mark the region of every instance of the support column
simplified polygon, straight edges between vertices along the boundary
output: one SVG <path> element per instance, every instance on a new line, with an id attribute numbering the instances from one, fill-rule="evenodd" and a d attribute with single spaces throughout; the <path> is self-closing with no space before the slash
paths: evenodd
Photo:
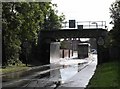
<path id="1" fill-rule="evenodd" d="M 73 48 L 72 50 L 72 57 L 73 55 Z"/>
<path id="2" fill-rule="evenodd" d="M 62 51 L 62 58 L 64 58 L 64 48 Z"/>
<path id="3" fill-rule="evenodd" d="M 58 62 L 58 61 L 60 58 L 60 42 L 51 42 L 50 47 L 50 63 Z"/>
<path id="4" fill-rule="evenodd" d="M 102 63 L 102 59 L 100 55 L 101 55 L 100 48 L 100 47 L 97 43 L 97 55 L 98 65 Z"/>
<path id="5" fill-rule="evenodd" d="M 102 59 L 104 59 L 103 55 L 104 56 L 103 52 L 104 48 L 103 45 L 98 45 L 97 43 L 97 53 L 98 65 L 103 63 L 105 60 Z"/>
<path id="6" fill-rule="evenodd" d="M 97 37 L 96 44 L 97 42 L 97 51 L 98 57 L 97 55 L 98 59 L 98 65 L 101 64 L 106 61 L 105 57 L 103 56 L 107 56 L 105 54 L 104 43 L 104 39 L 106 38 L 101 37 Z"/>
<path id="7" fill-rule="evenodd" d="M 68 51 L 68 56 L 70 59 L 70 48 Z"/>
<path id="8" fill-rule="evenodd" d="M 45 64 L 49 64 L 50 62 L 50 38 L 48 42 L 48 39 L 42 38 L 42 36 L 39 37 L 38 46 L 37 59 L 39 61 L 41 62 L 39 63 Z"/>

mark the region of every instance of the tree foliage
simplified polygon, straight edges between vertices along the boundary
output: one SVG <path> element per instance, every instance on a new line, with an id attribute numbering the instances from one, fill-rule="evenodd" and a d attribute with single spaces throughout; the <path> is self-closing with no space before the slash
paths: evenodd
<path id="1" fill-rule="evenodd" d="M 3 65 L 8 64 L 8 62 L 13 63 L 15 63 L 20 60 L 19 59 L 20 55 L 24 55 L 25 49 L 24 44 L 26 41 L 30 44 L 26 47 L 29 49 L 29 53 L 31 53 L 34 48 L 32 48 L 37 46 L 38 34 L 40 30 L 46 30 L 50 29 L 51 30 L 55 28 L 59 28 L 61 27 L 61 23 L 64 19 L 64 15 L 63 14 L 59 16 L 57 15 L 56 10 L 52 7 L 56 7 L 56 5 L 55 5 L 50 2 L 3 2 L 2 5 L 3 5 L 2 10 L 2 24 L 3 40 L 2 38 L 3 44 L 2 42 L 3 46 Z M 23 60 L 25 60 L 24 57 L 23 58 L 22 56 Z"/>
<path id="2" fill-rule="evenodd" d="M 120 1 L 118 0 L 116 0 L 111 6 L 110 10 L 111 14 L 111 18 L 113 19 L 111 22 L 111 24 L 115 25 L 114 26 L 112 30 L 111 30 L 109 34 L 110 34 L 111 38 L 111 42 L 113 46 L 114 45 L 119 46 L 120 42 Z"/>

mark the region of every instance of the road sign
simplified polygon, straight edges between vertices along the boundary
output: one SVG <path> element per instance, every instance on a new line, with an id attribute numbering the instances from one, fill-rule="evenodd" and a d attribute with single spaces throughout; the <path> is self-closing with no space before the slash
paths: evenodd
<path id="1" fill-rule="evenodd" d="M 69 28 L 75 28 L 76 27 L 75 22 L 76 24 L 75 20 L 69 20 Z"/>

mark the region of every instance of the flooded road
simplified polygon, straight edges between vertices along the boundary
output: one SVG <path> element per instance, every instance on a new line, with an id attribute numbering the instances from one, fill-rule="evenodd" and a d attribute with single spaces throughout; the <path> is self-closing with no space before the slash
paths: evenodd
<path id="1" fill-rule="evenodd" d="M 72 77 L 77 73 L 79 72 L 80 68 L 83 68 L 81 67 L 77 64 L 71 65 L 65 65 L 51 64 L 50 67 L 51 68 L 45 71 L 43 72 L 45 73 L 40 72 L 40 74 L 35 77 L 35 78 L 30 80 L 29 83 L 24 86 L 25 87 L 47 87 L 56 86 L 57 83 L 64 83 Z"/>
<path id="2" fill-rule="evenodd" d="M 27 72 L 28 75 L 24 78 L 20 77 L 21 79 L 16 82 L 11 82 L 9 85 L 9 83 L 4 84 L 4 86 L 8 86 L 10 85 L 11 89 L 13 89 L 13 86 L 18 88 L 14 88 L 16 89 L 26 89 L 30 88 L 36 89 L 40 87 L 43 88 L 51 89 L 49 88 L 56 89 L 60 87 L 85 87 L 89 81 L 89 80 L 94 73 L 95 69 L 96 69 L 97 61 L 97 55 L 92 55 L 94 54 L 89 55 L 89 57 L 84 59 L 78 59 L 77 54 L 70 58 L 66 57 L 67 58 L 61 58 L 57 61 L 53 63 L 46 65 L 40 66 L 35 68 L 34 71 Z M 21 85 L 17 86 L 17 85 L 19 81 L 21 81 Z M 23 72 L 22 76 L 24 74 Z"/>
<path id="3" fill-rule="evenodd" d="M 86 65 L 92 61 L 92 60 L 88 58 L 84 59 L 83 59 L 67 58 L 63 60 L 62 58 L 61 61 L 60 61 L 56 63 L 52 63 L 49 65 L 49 69 L 45 70 L 41 72 L 38 72 L 38 73 L 37 77 L 36 75 L 34 79 L 30 79 L 28 83 L 23 86 L 24 88 L 27 87 L 43 87 L 48 88 L 53 87 L 51 88 L 55 89 L 60 86 L 67 83 L 71 82 L 73 82 L 68 80 L 70 80 L 72 78 L 79 72 L 84 68 L 85 68 Z M 69 81 L 70 82 L 66 82 L 68 81 Z M 22 89 L 21 87 L 20 89 Z"/>

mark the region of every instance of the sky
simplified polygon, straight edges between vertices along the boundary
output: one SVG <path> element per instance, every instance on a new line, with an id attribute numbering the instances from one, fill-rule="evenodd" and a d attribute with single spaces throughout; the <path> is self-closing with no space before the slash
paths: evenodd
<path id="1" fill-rule="evenodd" d="M 52 0 L 52 4 L 53 3 L 57 4 L 58 7 L 57 8 L 59 14 L 63 13 L 65 15 L 66 21 L 67 21 L 71 19 L 75 19 L 77 21 L 106 21 L 108 29 L 109 30 L 113 27 L 108 23 L 113 19 L 110 19 L 110 11 L 109 9 L 112 3 L 116 1 L 114 0 Z"/>

